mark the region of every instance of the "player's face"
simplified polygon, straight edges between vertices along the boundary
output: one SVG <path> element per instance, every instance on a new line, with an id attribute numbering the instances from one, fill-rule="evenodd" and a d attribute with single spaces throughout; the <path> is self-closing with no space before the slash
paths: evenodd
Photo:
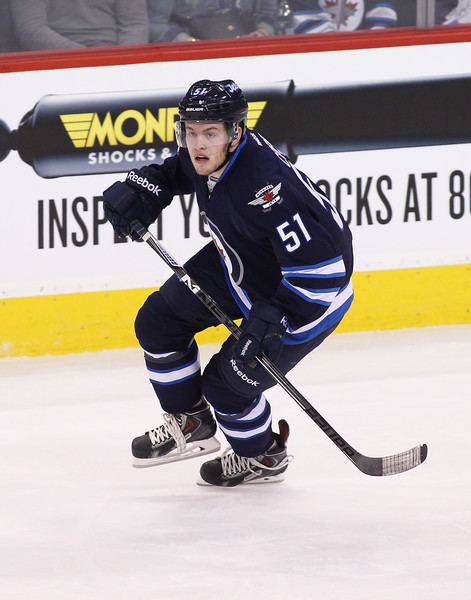
<path id="1" fill-rule="evenodd" d="M 227 153 L 231 149 L 231 140 L 224 123 L 199 122 L 187 122 L 185 125 L 185 135 L 186 144 L 192 163 L 196 171 L 199 175 L 206 176 L 217 173 L 220 169 L 221 164 L 225 162 Z"/>

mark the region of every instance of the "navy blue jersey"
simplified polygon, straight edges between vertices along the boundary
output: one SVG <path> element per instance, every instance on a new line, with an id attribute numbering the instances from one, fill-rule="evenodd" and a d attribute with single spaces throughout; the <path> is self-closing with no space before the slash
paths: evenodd
<path id="1" fill-rule="evenodd" d="M 175 195 L 195 192 L 200 210 L 221 256 L 228 285 L 243 314 L 247 316 L 254 301 L 264 299 L 278 306 L 288 318 L 289 326 L 283 340 L 287 343 L 302 343 L 312 339 L 338 323 L 348 309 L 353 299 L 351 280 L 353 264 L 351 233 L 341 215 L 314 183 L 260 135 L 248 130 L 210 195 L 206 177 L 199 176 L 193 168 L 187 151 L 183 149 L 157 167 Z"/>

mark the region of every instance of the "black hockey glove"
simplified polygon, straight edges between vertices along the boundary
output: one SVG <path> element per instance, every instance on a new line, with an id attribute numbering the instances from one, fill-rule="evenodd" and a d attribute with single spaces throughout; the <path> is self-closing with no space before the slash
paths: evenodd
<path id="1" fill-rule="evenodd" d="M 130 171 L 125 182 L 116 182 L 103 192 L 105 216 L 119 236 L 124 238 L 129 235 L 136 241 L 141 241 L 139 237 L 133 232 L 130 223 L 137 220 L 146 228 L 157 219 L 161 212 L 171 201 L 173 196 L 164 185 L 158 182 L 148 166 L 142 169 Z"/>
<path id="2" fill-rule="evenodd" d="M 287 322 L 286 318 L 278 308 L 264 301 L 257 301 L 253 305 L 248 318 L 242 325 L 242 336 L 235 344 L 233 348 L 233 357 L 237 363 L 252 367 L 256 364 L 255 359 L 256 355 L 263 351 L 274 363 L 278 359 L 282 348 L 282 343 L 281 338 L 285 332 L 287 327 Z"/>

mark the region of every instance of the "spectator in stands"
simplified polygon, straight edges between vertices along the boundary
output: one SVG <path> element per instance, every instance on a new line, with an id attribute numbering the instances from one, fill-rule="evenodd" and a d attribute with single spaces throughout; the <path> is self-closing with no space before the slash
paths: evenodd
<path id="1" fill-rule="evenodd" d="M 279 7 L 279 0 L 147 0 L 150 25 L 150 41 L 154 42 L 175 41 L 185 41 L 201 39 L 219 39 L 240 37 L 248 35 L 259 36 L 273 35 L 278 32 L 277 20 Z"/>
<path id="2" fill-rule="evenodd" d="M 59 49 L 148 43 L 148 20 L 146 0 L 73 0 L 10 0 L 10 5 L 14 27 L 19 42 L 23 50 Z"/>
<path id="3" fill-rule="evenodd" d="M 14 37 L 12 27 L 12 21 L 10 11 L 10 7 L 8 2 L 0 2 L 0 52 L 10 52 L 19 50 L 18 46 Z"/>
<path id="4" fill-rule="evenodd" d="M 397 26 L 397 17 L 396 0 L 289 0 L 291 11 L 291 18 L 284 32 L 297 34 L 314 33 L 323 33 L 339 31 L 350 31 L 360 29 L 382 29 Z"/>
<path id="5" fill-rule="evenodd" d="M 435 23 L 443 25 L 450 25 L 462 23 L 471 23 L 471 0 L 436 0 Z"/>
<path id="6" fill-rule="evenodd" d="M 417 0 L 412 1 L 410 0 L 395 0 L 395 8 L 397 12 L 398 17 L 397 26 L 402 27 L 415 27 L 417 24 Z"/>

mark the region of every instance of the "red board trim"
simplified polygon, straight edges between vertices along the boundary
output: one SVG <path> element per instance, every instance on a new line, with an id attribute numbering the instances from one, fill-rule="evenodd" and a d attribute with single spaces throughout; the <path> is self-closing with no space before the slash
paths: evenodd
<path id="1" fill-rule="evenodd" d="M 290 35 L 279 37 L 238 39 L 229 41 L 216 40 L 180 43 L 151 44 L 136 46 L 104 47 L 62 51 L 52 50 L 38 52 L 0 53 L 0 72 L 6 73 L 43 70 L 146 63 L 155 62 L 184 61 L 249 56 L 255 56 L 362 49 L 467 42 L 471 42 L 471 26 L 448 26 L 423 30 L 412 28 L 401 28 L 378 31 L 363 31 L 316 35 Z"/>

